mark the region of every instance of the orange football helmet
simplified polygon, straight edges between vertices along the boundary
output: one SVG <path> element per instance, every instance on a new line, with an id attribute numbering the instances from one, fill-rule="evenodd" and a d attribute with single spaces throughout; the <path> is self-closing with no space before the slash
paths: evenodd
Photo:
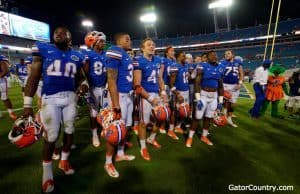
<path id="1" fill-rule="evenodd" d="M 184 102 L 184 103 L 179 104 L 178 109 L 178 116 L 183 119 L 184 118 L 185 118 L 189 117 L 191 113 L 190 108 L 188 103 Z"/>
<path id="2" fill-rule="evenodd" d="M 22 117 L 17 119 L 14 123 L 13 128 L 9 133 L 8 135 L 8 139 L 14 144 L 21 148 L 27 147 L 33 144 L 40 139 L 43 133 L 43 128 L 42 124 L 36 121 L 33 121 L 33 117 L 23 118 Z"/>
<path id="3" fill-rule="evenodd" d="M 232 98 L 232 95 L 229 91 L 225 90 L 224 91 L 224 95 L 223 93 L 224 99 L 229 100 Z"/>
<path id="4" fill-rule="evenodd" d="M 127 133 L 125 125 L 123 121 L 117 120 L 119 121 L 114 121 L 106 128 L 104 128 L 104 136 L 108 143 L 112 144 L 113 145 L 117 145 L 124 141 Z"/>
<path id="5" fill-rule="evenodd" d="M 170 119 L 171 110 L 170 109 L 167 105 L 160 105 L 156 106 L 153 110 L 154 110 L 154 116 L 156 119 L 156 120 L 161 122 L 166 121 Z"/>
<path id="6" fill-rule="evenodd" d="M 225 126 L 227 124 L 227 120 L 225 114 L 218 110 L 217 109 L 214 113 L 213 121 L 216 125 L 221 126 Z"/>
<path id="7" fill-rule="evenodd" d="M 93 31 L 91 32 L 90 32 L 85 36 L 84 40 L 85 44 L 88 48 L 92 48 L 99 40 L 102 40 L 106 41 L 106 37 L 104 33 L 103 32 Z"/>

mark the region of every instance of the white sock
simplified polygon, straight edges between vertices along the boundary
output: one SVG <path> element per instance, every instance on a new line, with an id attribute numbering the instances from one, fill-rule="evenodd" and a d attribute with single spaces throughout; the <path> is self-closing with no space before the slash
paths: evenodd
<path id="1" fill-rule="evenodd" d="M 190 130 L 189 133 L 189 138 L 193 138 L 193 136 L 195 132 L 195 130 Z"/>
<path id="2" fill-rule="evenodd" d="M 12 109 L 7 109 L 8 113 L 10 114 L 14 111 Z"/>
<path id="3" fill-rule="evenodd" d="M 134 121 L 134 126 L 135 126 L 139 125 L 139 121 Z"/>
<path id="4" fill-rule="evenodd" d="M 174 129 L 174 124 L 170 124 L 169 129 L 169 130 L 173 131 Z"/>
<path id="5" fill-rule="evenodd" d="M 68 158 L 70 154 L 70 152 L 66 152 L 62 151 L 61 158 L 61 160 L 68 160 Z"/>
<path id="6" fill-rule="evenodd" d="M 224 107 L 223 111 L 226 116 L 227 113 L 227 109 L 225 108 Z"/>
<path id="7" fill-rule="evenodd" d="M 112 155 L 107 155 L 106 153 L 106 160 L 105 164 L 111 164 L 112 162 Z"/>
<path id="8" fill-rule="evenodd" d="M 232 122 L 232 117 L 230 116 L 228 116 L 227 119 L 229 122 Z"/>
<path id="9" fill-rule="evenodd" d="M 202 135 L 206 137 L 208 134 L 208 130 L 207 129 L 203 129 Z"/>
<path id="10" fill-rule="evenodd" d="M 151 133 L 148 139 L 151 141 L 154 141 L 156 136 L 156 133 Z"/>
<path id="11" fill-rule="evenodd" d="M 147 148 L 146 147 L 146 140 L 144 139 L 145 140 L 140 140 L 141 149 Z"/>
<path id="12" fill-rule="evenodd" d="M 95 129 L 92 129 L 92 134 L 93 136 L 97 136 L 97 128 L 93 128 Z"/>
<path id="13" fill-rule="evenodd" d="M 124 147 L 126 146 L 122 145 L 123 146 L 119 145 L 118 148 L 117 155 L 119 156 L 123 156 L 124 154 Z"/>
<path id="14" fill-rule="evenodd" d="M 47 161 L 49 162 L 43 161 L 42 164 L 43 168 L 43 172 L 42 181 L 44 183 L 48 180 L 50 179 L 53 180 L 53 176 L 52 165 L 52 161 Z"/>
<path id="15" fill-rule="evenodd" d="M 176 126 L 176 128 L 181 128 L 181 124 L 183 123 L 179 122 Z"/>

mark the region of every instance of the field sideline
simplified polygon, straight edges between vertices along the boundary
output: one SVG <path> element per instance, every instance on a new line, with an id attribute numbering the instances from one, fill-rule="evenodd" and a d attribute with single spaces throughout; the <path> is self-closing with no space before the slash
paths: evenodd
<path id="1" fill-rule="evenodd" d="M 231 184 L 238 185 L 293 185 L 294 191 L 288 191 L 274 192 L 279 193 L 295 194 L 300 193 L 300 121 L 290 120 L 277 120 L 270 117 L 270 111 L 260 120 L 251 120 L 247 112 L 254 100 L 240 97 L 235 114 L 239 117 L 234 119 L 239 127 L 235 128 L 227 127 L 215 128 L 209 133 L 214 146 L 210 147 L 200 142 L 199 137 L 194 137 L 194 143 L 192 148 L 186 148 L 182 135 L 179 141 L 175 141 L 162 134 L 157 137 L 162 146 L 161 150 L 156 150 L 149 146 L 149 150 L 152 160 L 148 163 L 140 157 L 137 137 L 133 133 L 131 137 L 134 147 L 128 150 L 128 153 L 136 155 L 136 161 L 115 163 L 121 177 L 113 180 L 106 173 L 103 167 L 105 160 L 105 142 L 102 138 L 100 148 L 94 148 L 91 144 L 88 115 L 86 107 L 81 108 L 82 118 L 76 122 L 75 142 L 78 147 L 72 151 L 70 159 L 77 172 L 71 176 L 64 176 L 61 170 L 57 168 L 58 162 L 54 160 L 54 176 L 59 193 L 81 194 L 108 193 L 197 193 L 213 194 L 232 193 L 246 193 L 248 192 L 229 191 L 227 186 Z M 42 140 L 28 148 L 21 150 L 12 145 L 6 137 L 12 126 L 12 122 L 6 112 L 0 120 L 0 194 L 30 194 L 41 193 L 41 179 L 42 173 L 41 156 Z M 16 86 L 10 89 L 10 97 L 15 108 L 21 108 L 23 102 L 21 96 L 20 88 Z M 287 114 L 283 109 L 283 102 L 281 108 L 283 115 Z M 1 102 L 0 111 L 5 110 Z M 253 90 L 248 83 L 247 88 L 251 91 Z M 273 193 L 271 192 L 255 192 L 259 193 Z M 22 110 L 16 113 L 21 114 Z"/>

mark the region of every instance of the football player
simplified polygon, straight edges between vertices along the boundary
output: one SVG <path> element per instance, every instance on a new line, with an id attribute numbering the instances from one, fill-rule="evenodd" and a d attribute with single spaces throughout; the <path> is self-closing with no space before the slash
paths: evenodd
<path id="1" fill-rule="evenodd" d="M 137 58 L 137 62 L 134 65 L 134 84 L 135 92 L 142 97 L 140 111 L 141 116 L 140 120 L 139 135 L 141 150 L 140 150 L 142 158 L 148 161 L 150 160 L 150 156 L 146 147 L 146 142 L 153 145 L 156 148 L 160 148 L 161 146 L 156 140 L 156 136 L 158 128 L 161 123 L 156 120 L 154 121 L 153 130 L 149 136 L 146 141 L 146 125 L 150 124 L 150 120 L 151 114 L 154 108 L 158 105 L 160 101 L 160 97 L 159 93 L 162 95 L 165 101 L 167 100 L 166 92 L 164 89 L 163 74 L 163 70 L 162 61 L 158 56 L 154 56 L 155 52 L 155 45 L 152 39 L 146 37 L 141 44 L 141 48 L 143 55 Z"/>
<path id="2" fill-rule="evenodd" d="M 240 89 L 243 83 L 243 79 L 244 75 L 243 74 L 242 61 L 238 59 L 236 59 L 232 50 L 226 50 L 224 56 L 225 54 L 225 58 L 226 59 L 221 62 L 225 67 L 225 73 L 223 79 L 224 86 L 224 90 L 229 92 L 230 93 L 232 97 L 224 104 L 224 109 L 226 115 L 227 113 L 227 123 L 233 127 L 238 127 L 232 120 L 233 109 L 239 95 Z"/>
<path id="3" fill-rule="evenodd" d="M 58 166 L 67 175 L 74 174 L 75 171 L 70 164 L 68 160 L 70 153 L 70 148 L 72 144 L 74 129 L 74 123 L 77 112 L 76 107 L 76 96 L 75 92 L 76 86 L 75 78 L 83 72 L 82 67 L 84 62 L 84 58 L 82 54 L 76 51 L 74 51 L 69 47 L 71 40 L 71 33 L 66 27 L 59 27 L 55 29 L 53 37 L 54 41 L 54 45 L 46 43 L 38 42 L 33 46 L 32 51 L 33 59 L 31 73 L 26 84 L 24 100 L 24 116 L 33 115 L 32 103 L 33 97 L 37 89 L 41 76 L 43 76 L 44 83 L 42 90 L 42 102 L 41 117 L 45 130 L 44 134 L 45 138 L 43 150 L 43 168 L 42 187 L 44 192 L 52 192 L 54 189 L 52 166 L 52 155 L 55 147 L 55 143 L 58 138 L 60 125 L 62 122 L 64 129 L 63 146 L 61 155 L 61 159 Z"/>
<path id="4" fill-rule="evenodd" d="M 165 85 L 165 89 L 167 93 L 167 95 L 168 95 L 172 94 L 170 92 L 169 86 L 170 72 L 175 72 L 177 71 L 176 65 L 175 51 L 173 47 L 172 46 L 168 46 L 165 50 L 164 55 L 164 57 L 162 61 L 163 69 L 164 69 L 163 74 L 163 80 Z M 163 123 L 159 129 L 160 133 L 165 134 L 166 132 L 165 128 L 167 124 L 168 123 Z M 171 108 L 173 107 L 171 106 L 170 106 Z M 171 101 L 170 103 L 172 103 Z"/>
<path id="5" fill-rule="evenodd" d="M 199 124 L 199 120 L 203 118 L 203 128 L 202 133 L 201 140 L 208 145 L 212 146 L 213 144 L 207 137 L 210 124 L 212 120 L 214 113 L 217 109 L 221 110 L 223 102 L 223 95 L 224 91 L 223 86 L 223 82 L 222 78 L 224 71 L 223 65 L 218 64 L 217 59 L 217 55 L 215 51 L 209 51 L 207 54 L 208 62 L 197 66 L 197 75 L 195 81 L 195 109 L 192 123 L 188 138 L 186 142 L 186 147 L 192 147 L 193 136 Z"/>
<path id="6" fill-rule="evenodd" d="M 16 74 L 20 82 L 20 84 L 23 97 L 24 95 L 24 89 L 26 82 L 28 74 L 27 64 L 26 66 L 25 61 L 22 57 L 19 64 L 16 64 Z"/>
<path id="7" fill-rule="evenodd" d="M 132 101 L 133 77 L 133 66 L 132 61 L 130 57 L 126 51 L 131 49 L 131 40 L 129 34 L 125 33 L 117 33 L 114 38 L 116 45 L 109 48 L 106 53 L 107 63 L 106 62 L 107 75 L 107 79 L 108 87 L 111 99 L 111 106 L 114 112 L 114 120 L 122 119 L 125 123 L 128 130 L 132 125 L 133 99 Z M 111 145 L 107 143 L 106 161 L 104 167 L 108 174 L 113 177 L 118 173 L 114 166 L 112 162 L 112 158 L 114 153 L 115 148 Z M 118 149 L 115 161 L 130 161 L 135 159 L 135 156 L 131 155 L 124 154 L 125 141 L 123 144 L 118 146 Z"/>
<path id="8" fill-rule="evenodd" d="M 85 37 L 85 43 L 89 49 L 82 51 L 86 59 L 87 64 L 85 69 L 85 73 L 88 77 L 88 83 L 82 84 L 81 88 L 89 87 L 89 94 L 91 99 L 89 104 L 90 108 L 90 122 L 92 134 L 92 143 L 94 147 L 100 147 L 100 142 L 99 137 L 97 132 L 97 128 L 96 117 L 100 109 L 106 104 L 108 105 L 108 101 L 107 99 L 108 95 L 108 91 L 106 87 L 107 79 L 105 65 L 106 62 L 105 57 L 105 53 L 104 49 L 106 41 L 106 37 L 104 32 L 93 31 L 88 33 Z"/>
<path id="9" fill-rule="evenodd" d="M 170 124 L 168 132 L 168 137 L 169 135 L 172 139 L 177 140 L 178 138 L 174 132 L 174 124 L 176 124 L 175 131 L 177 133 L 183 134 L 183 130 L 181 128 L 182 120 L 183 119 L 179 117 L 177 107 L 185 101 L 188 105 L 190 100 L 189 97 L 189 66 L 185 63 L 186 61 L 186 56 L 184 52 L 183 51 L 179 51 L 179 52 L 175 54 L 175 56 L 177 60 L 176 69 L 176 73 L 172 67 L 173 70 L 170 73 L 170 88 L 172 92 L 173 98 L 175 99 L 172 106 L 173 106 L 173 110 L 172 115 L 170 120 Z M 176 123 L 175 121 L 176 118 Z"/>
<path id="10" fill-rule="evenodd" d="M 7 80 L 6 76 L 9 72 L 9 68 L 8 70 L 9 65 L 8 58 L 2 55 L 0 55 L 0 97 L 2 101 L 3 102 L 5 107 L 6 107 L 10 117 L 11 118 L 14 120 L 16 120 L 17 116 L 16 115 L 13 111 L 12 106 L 12 104 L 9 98 L 8 97 L 8 93 Z"/>
<path id="11" fill-rule="evenodd" d="M 185 61 L 188 67 L 189 73 L 189 75 L 191 75 L 190 79 L 188 80 L 189 84 L 189 95 L 190 93 L 189 98 L 190 98 L 189 101 L 190 104 L 188 105 L 192 108 L 190 109 L 193 109 L 193 100 L 194 94 L 193 96 L 194 92 L 194 80 L 196 76 L 196 70 L 195 72 L 196 64 L 197 63 L 193 63 L 193 59 L 192 55 L 188 53 L 188 54 L 185 55 Z M 198 59 L 197 60 L 201 59 L 198 55 Z"/>

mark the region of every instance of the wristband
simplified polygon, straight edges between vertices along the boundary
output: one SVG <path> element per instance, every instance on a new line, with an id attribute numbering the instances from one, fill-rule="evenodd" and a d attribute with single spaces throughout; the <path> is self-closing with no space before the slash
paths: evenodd
<path id="1" fill-rule="evenodd" d="M 32 97 L 24 96 L 24 108 L 32 108 L 32 104 L 33 98 Z"/>
<path id="2" fill-rule="evenodd" d="M 239 84 L 243 84 L 243 81 L 241 80 L 239 80 Z"/>
<path id="3" fill-rule="evenodd" d="M 87 85 L 85 86 L 89 87 L 88 81 L 86 80 L 85 80 L 80 84 L 83 85 Z"/>
<path id="4" fill-rule="evenodd" d="M 165 90 L 162 90 L 161 93 L 161 95 L 165 95 L 166 96 L 167 95 Z"/>
<path id="5" fill-rule="evenodd" d="M 154 99 L 154 97 L 150 95 L 149 96 L 147 99 L 148 102 L 149 100 L 150 104 Z"/>
<path id="6" fill-rule="evenodd" d="M 173 92 L 177 89 L 176 88 L 175 86 L 171 88 L 172 93 Z"/>
<path id="7" fill-rule="evenodd" d="M 200 93 L 195 93 L 195 98 L 196 100 L 200 100 L 201 96 Z"/>
<path id="8" fill-rule="evenodd" d="M 223 96 L 219 96 L 218 99 L 219 103 L 223 103 Z"/>

